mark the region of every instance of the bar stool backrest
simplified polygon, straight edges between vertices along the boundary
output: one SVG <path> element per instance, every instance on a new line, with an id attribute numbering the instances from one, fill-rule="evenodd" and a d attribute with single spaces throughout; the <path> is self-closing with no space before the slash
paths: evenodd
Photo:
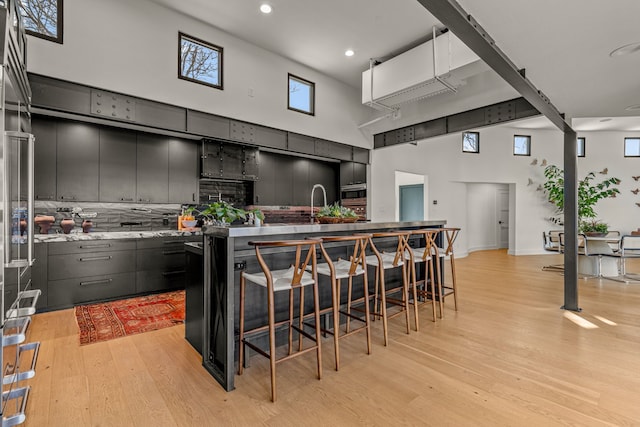
<path id="1" fill-rule="evenodd" d="M 366 271 L 366 249 L 370 241 L 372 234 L 362 234 L 344 236 L 322 236 L 320 244 L 320 248 L 333 276 L 336 274 L 334 263 L 327 251 L 323 243 L 342 242 L 353 242 L 354 246 L 353 251 L 348 260 L 351 262 L 348 273 L 350 276 L 354 276 L 360 265 L 362 270 Z"/>
<path id="2" fill-rule="evenodd" d="M 256 256 L 261 267 L 265 275 L 267 282 L 267 288 L 273 291 L 273 277 L 270 269 L 267 263 L 264 259 L 260 251 L 261 248 L 276 247 L 295 247 L 295 259 L 291 266 L 293 269 L 293 275 L 291 281 L 291 288 L 299 287 L 304 273 L 309 265 L 315 281 L 316 263 L 316 246 L 322 242 L 318 239 L 306 239 L 304 240 L 274 241 L 252 241 L 248 243 L 255 247 Z M 306 250 L 306 255 L 303 260 L 303 250 Z"/>
<path id="3" fill-rule="evenodd" d="M 443 248 L 446 256 L 450 256 L 453 252 L 453 246 L 456 239 L 459 233 L 460 228 L 452 227 L 447 227 L 440 229 L 446 238 L 446 243 L 444 240 L 442 248 Z"/>
<path id="4" fill-rule="evenodd" d="M 398 241 L 393 262 L 393 266 L 396 267 L 400 265 L 403 260 L 404 254 L 408 247 L 408 239 L 410 235 L 410 231 L 391 231 L 385 232 L 372 233 L 371 238 L 377 238 L 396 237 Z M 372 240 L 370 240 L 370 246 L 372 250 L 378 259 L 380 264 L 383 265 L 382 260 L 382 254 L 376 247 Z"/>

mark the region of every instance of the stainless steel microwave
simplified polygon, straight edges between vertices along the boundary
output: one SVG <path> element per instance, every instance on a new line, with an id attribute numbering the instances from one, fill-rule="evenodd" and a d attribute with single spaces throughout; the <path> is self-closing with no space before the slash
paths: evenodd
<path id="1" fill-rule="evenodd" d="M 366 184 L 354 184 L 350 185 L 341 186 L 341 199 L 345 199 L 366 198 L 367 196 L 367 188 Z"/>

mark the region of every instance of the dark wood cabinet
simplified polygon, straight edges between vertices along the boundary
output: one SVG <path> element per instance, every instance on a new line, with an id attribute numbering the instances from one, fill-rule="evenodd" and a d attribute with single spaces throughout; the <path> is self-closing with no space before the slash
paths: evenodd
<path id="1" fill-rule="evenodd" d="M 202 144 L 202 170 L 201 175 L 203 178 L 239 180 L 254 180 L 258 179 L 258 149 L 254 147 L 212 140 L 205 140 Z"/>
<path id="2" fill-rule="evenodd" d="M 97 127 L 75 122 L 60 121 L 57 125 L 56 177 L 57 199 L 63 201 L 99 201 L 99 133 Z"/>
<path id="3" fill-rule="evenodd" d="M 271 153 L 261 152 L 259 158 L 259 165 L 260 175 L 255 184 L 255 204 L 266 206 L 275 205 L 275 192 L 276 166 L 275 155 Z"/>
<path id="4" fill-rule="evenodd" d="M 309 205 L 312 185 L 316 182 L 310 182 L 310 160 L 302 158 L 293 158 L 291 162 L 292 164 L 293 177 L 292 182 L 292 200 L 288 203 L 298 206 L 305 206 Z"/>
<path id="5" fill-rule="evenodd" d="M 230 119 L 192 110 L 187 110 L 187 131 L 193 133 L 209 137 L 215 137 L 225 139 L 229 139 L 230 135 Z"/>
<path id="6" fill-rule="evenodd" d="M 111 128 L 101 128 L 99 132 L 100 145 L 99 196 L 101 202 L 135 202 L 136 192 L 136 134 L 130 131 Z"/>
<path id="7" fill-rule="evenodd" d="M 280 205 L 285 206 L 294 204 L 293 201 L 293 183 L 294 177 L 292 163 L 294 158 L 282 155 L 275 155 L 274 172 L 274 205 Z"/>
<path id="8" fill-rule="evenodd" d="M 169 174 L 168 169 L 169 161 L 168 138 L 149 134 L 138 134 L 136 148 L 137 146 L 136 191 L 136 201 L 140 203 L 168 203 L 168 186 Z"/>
<path id="9" fill-rule="evenodd" d="M 366 183 L 366 164 L 359 163 L 353 162 L 340 162 L 340 186 L 346 185 L 359 184 Z"/>
<path id="10" fill-rule="evenodd" d="M 34 172 L 35 200 L 56 200 L 56 191 L 57 125 L 56 121 L 43 118 L 34 118 L 32 121 L 32 132 L 35 137 Z"/>
<path id="11" fill-rule="evenodd" d="M 169 203 L 192 203 L 197 200 L 198 184 L 198 146 L 196 142 L 192 141 L 176 139 L 171 139 L 168 144 L 169 156 L 169 164 L 168 199 Z"/>
<path id="12" fill-rule="evenodd" d="M 308 195 L 309 198 L 305 204 L 306 206 L 310 201 L 310 193 L 314 184 L 322 184 L 326 191 L 327 195 L 327 203 L 331 204 L 339 200 L 338 185 L 338 164 L 318 161 L 312 161 L 310 164 L 309 176 L 310 186 Z M 318 192 L 316 191 L 314 203 L 314 207 L 318 202 L 321 203 L 321 196 L 317 196 Z"/>

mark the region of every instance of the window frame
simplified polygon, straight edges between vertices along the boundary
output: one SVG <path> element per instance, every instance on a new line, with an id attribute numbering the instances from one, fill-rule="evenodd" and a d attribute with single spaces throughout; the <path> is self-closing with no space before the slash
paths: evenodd
<path id="1" fill-rule="evenodd" d="M 638 155 L 627 155 L 627 141 L 630 140 L 635 140 L 639 141 L 638 143 L 640 146 L 640 136 L 636 136 L 638 137 L 625 137 L 624 140 L 624 144 L 623 148 L 624 152 L 624 156 L 625 158 L 629 158 L 640 157 L 640 150 Z"/>
<path id="2" fill-rule="evenodd" d="M 513 155 L 515 156 L 519 156 L 530 157 L 531 155 L 531 136 L 529 135 L 514 135 L 513 142 Z M 527 152 L 526 154 L 522 154 L 516 153 L 516 138 L 526 138 L 528 142 L 527 145 Z"/>
<path id="3" fill-rule="evenodd" d="M 33 31 L 27 28 L 26 26 L 24 17 L 22 13 L 22 8 L 23 7 L 19 6 L 19 13 L 22 19 L 23 23 L 23 27 L 26 34 L 39 38 L 60 44 L 63 44 L 63 20 L 64 4 L 64 0 L 55 0 L 57 4 L 56 8 L 57 12 L 56 26 L 56 30 L 57 36 L 55 37 Z"/>
<path id="4" fill-rule="evenodd" d="M 179 31 L 178 34 L 178 59 L 177 63 L 178 69 L 178 77 L 179 79 L 221 90 L 224 90 L 223 83 L 223 54 L 224 48 L 196 37 L 194 37 L 183 32 Z M 190 77 L 189 77 L 182 74 L 182 42 L 183 38 L 189 41 L 203 46 L 210 49 L 218 52 L 218 85 Z"/>
<path id="5" fill-rule="evenodd" d="M 576 141 L 577 141 L 576 153 L 577 157 L 586 157 L 586 137 L 577 137 Z M 580 145 L 580 141 L 582 141 L 582 155 L 580 155 L 580 150 L 579 152 Z"/>
<path id="6" fill-rule="evenodd" d="M 315 83 L 309 80 L 300 77 L 291 73 L 288 73 L 287 82 L 287 107 L 289 110 L 301 113 L 312 116 L 315 116 Z M 302 110 L 291 106 L 291 100 L 290 83 L 292 79 L 297 81 L 300 83 L 308 85 L 311 88 L 310 93 L 310 98 L 309 102 L 311 111 Z"/>
<path id="7" fill-rule="evenodd" d="M 480 133 L 478 132 L 470 131 L 466 131 L 462 133 L 462 152 L 465 153 L 479 154 L 480 150 Z M 465 150 L 465 136 L 468 134 L 475 135 L 476 149 L 475 151 Z"/>

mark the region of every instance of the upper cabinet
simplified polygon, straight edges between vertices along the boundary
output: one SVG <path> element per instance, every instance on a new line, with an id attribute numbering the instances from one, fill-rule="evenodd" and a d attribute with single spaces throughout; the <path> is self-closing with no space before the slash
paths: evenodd
<path id="1" fill-rule="evenodd" d="M 35 200 L 56 200 L 56 172 L 57 166 L 56 162 L 57 154 L 57 121 L 43 118 L 32 119 L 32 132 L 36 137 L 34 160 Z"/>
<path id="2" fill-rule="evenodd" d="M 202 145 L 202 169 L 201 176 L 204 178 L 237 180 L 258 180 L 258 149 L 254 147 L 211 140 L 203 140 Z"/>
<path id="3" fill-rule="evenodd" d="M 198 144 L 194 141 L 175 139 L 170 139 L 168 148 L 169 150 L 169 185 L 168 192 L 169 203 L 192 203 L 196 201 L 198 190 Z"/>
<path id="4" fill-rule="evenodd" d="M 353 162 L 341 162 L 340 167 L 340 184 L 341 186 L 366 183 L 366 164 L 359 163 Z"/>
<path id="5" fill-rule="evenodd" d="M 134 132 L 112 128 L 101 128 L 99 132 L 100 145 L 99 196 L 101 202 L 134 202 L 136 195 L 136 136 Z"/>
<path id="6" fill-rule="evenodd" d="M 99 132 L 97 126 L 74 122 L 62 121 L 57 124 L 57 139 L 56 162 L 57 177 L 56 181 L 57 187 L 57 199 L 63 201 L 99 201 Z"/>
<path id="7" fill-rule="evenodd" d="M 169 176 L 168 167 L 169 163 L 168 138 L 166 137 L 147 134 L 138 134 L 137 140 L 136 195 L 136 201 L 140 203 L 168 203 L 168 184 Z"/>

